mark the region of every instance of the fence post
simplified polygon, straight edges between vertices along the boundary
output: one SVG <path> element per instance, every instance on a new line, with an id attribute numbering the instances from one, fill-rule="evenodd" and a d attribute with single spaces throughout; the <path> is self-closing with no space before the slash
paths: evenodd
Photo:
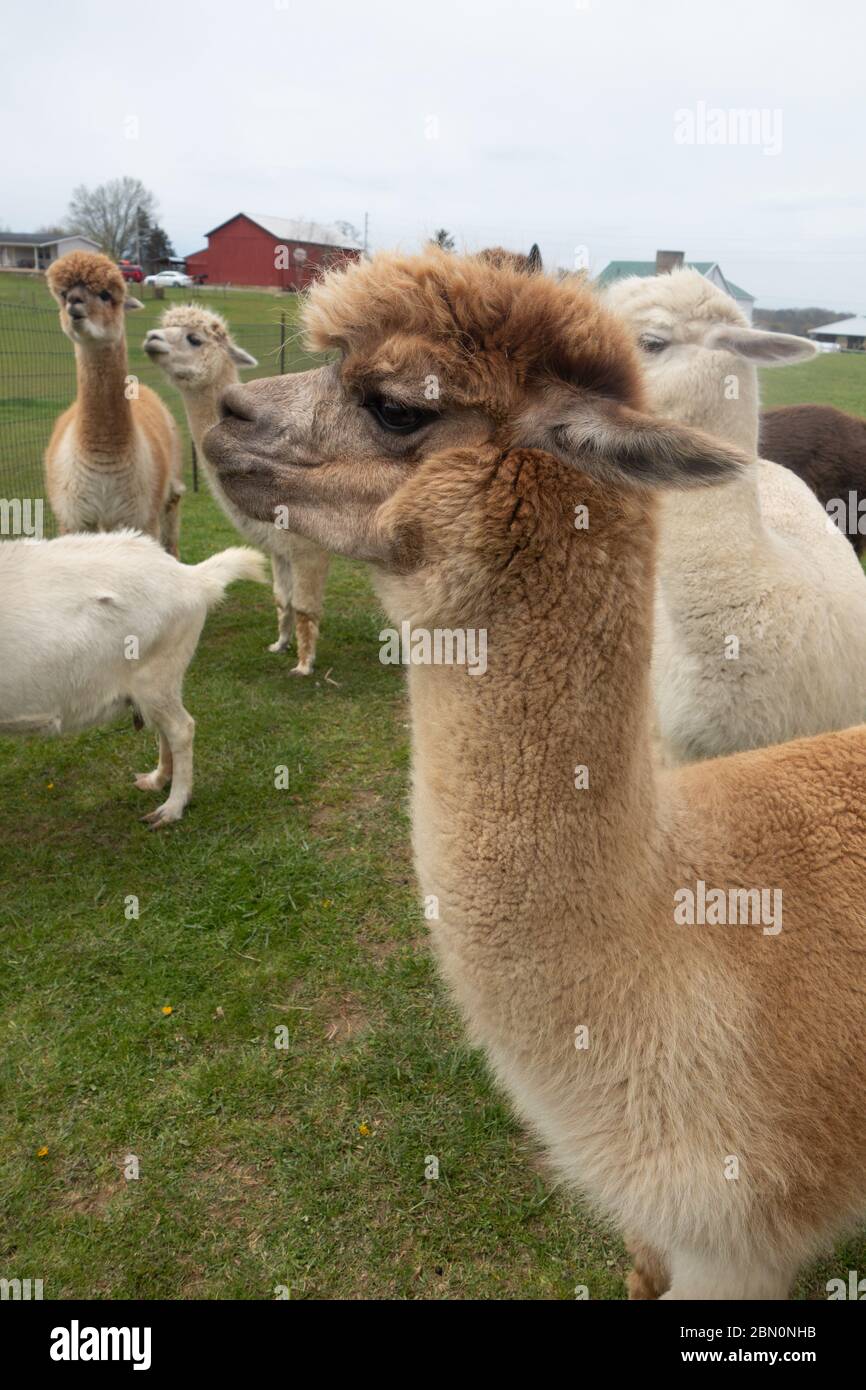
<path id="1" fill-rule="evenodd" d="M 286 339 L 285 332 L 285 313 L 281 311 L 280 322 L 280 375 L 285 374 L 285 343 Z"/>
<path id="2" fill-rule="evenodd" d="M 194 441 L 191 443 L 192 461 L 193 491 L 198 492 L 198 474 L 197 453 Z"/>

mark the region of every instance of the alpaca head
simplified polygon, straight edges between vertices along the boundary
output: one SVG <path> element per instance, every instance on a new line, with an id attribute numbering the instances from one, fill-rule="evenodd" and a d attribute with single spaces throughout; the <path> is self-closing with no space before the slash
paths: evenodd
<path id="1" fill-rule="evenodd" d="M 237 380 L 237 367 L 256 367 L 257 360 L 233 342 L 225 320 L 215 312 L 192 304 L 169 307 L 162 316 L 160 327 L 147 333 L 143 346 L 150 359 L 159 365 L 182 392 L 194 392 L 224 386 Z"/>
<path id="2" fill-rule="evenodd" d="M 564 506 L 564 488 L 610 488 L 612 512 L 655 483 L 721 479 L 737 470 L 741 458 L 719 442 L 640 413 L 641 391 L 635 351 L 623 326 L 580 283 L 555 281 L 479 257 L 458 258 L 432 249 L 419 257 L 384 255 L 332 272 L 310 292 L 304 320 L 312 348 L 336 352 L 336 360 L 318 369 L 228 388 L 222 399 L 222 421 L 206 434 L 205 449 L 234 505 L 259 520 L 275 520 L 335 551 L 370 560 L 398 575 L 428 568 L 449 571 L 456 585 L 462 572 L 505 568 L 518 531 L 531 531 L 540 547 L 546 534 L 573 525 Z M 515 470 L 536 501 L 521 512 L 519 495 L 507 482 Z"/>
<path id="3" fill-rule="evenodd" d="M 53 262 L 46 274 L 48 288 L 60 307 L 60 320 L 63 331 L 76 344 L 82 346 L 113 346 L 125 339 L 124 315 L 126 311 L 143 308 L 141 302 L 127 295 L 125 282 L 120 271 L 109 258 L 101 254 L 74 251 Z"/>
<path id="4" fill-rule="evenodd" d="M 604 303 L 627 324 L 639 349 L 651 405 L 659 413 L 702 428 L 752 453 L 756 453 L 759 409 L 756 366 L 786 365 L 814 356 L 815 345 L 800 337 L 751 328 L 731 297 L 692 268 L 683 268 L 660 276 L 624 278 L 604 292 Z"/>

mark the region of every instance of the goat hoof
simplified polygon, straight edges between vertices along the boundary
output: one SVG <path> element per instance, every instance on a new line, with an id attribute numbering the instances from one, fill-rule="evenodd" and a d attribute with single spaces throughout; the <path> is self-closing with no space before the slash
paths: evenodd
<path id="1" fill-rule="evenodd" d="M 151 829 L 156 830 L 180 820 L 182 815 L 181 811 L 166 810 L 165 805 L 158 808 L 154 811 L 143 816 L 142 819 Z"/>
<path id="2" fill-rule="evenodd" d="M 134 779 L 135 786 L 140 790 L 145 791 L 156 791 L 160 790 L 164 784 L 156 772 L 136 775 Z"/>

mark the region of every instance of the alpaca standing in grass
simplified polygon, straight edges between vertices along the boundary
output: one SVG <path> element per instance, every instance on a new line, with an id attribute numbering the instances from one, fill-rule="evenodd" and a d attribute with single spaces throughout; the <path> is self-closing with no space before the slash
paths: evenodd
<path id="1" fill-rule="evenodd" d="M 126 311 L 143 307 L 140 302 L 127 296 L 125 283 L 119 269 L 104 255 L 74 251 L 52 263 L 47 273 L 47 285 L 60 307 L 60 325 L 75 347 L 78 387 L 77 400 L 57 420 L 45 454 L 46 491 L 62 532 L 111 531 L 129 526 L 155 537 L 176 558 L 179 544 L 179 502 L 183 493 L 181 449 L 177 425 L 158 396 L 129 376 L 124 320 Z"/>
<path id="2" fill-rule="evenodd" d="M 305 318 L 313 348 L 339 350 L 337 365 L 231 388 L 204 445 L 233 503 L 264 522 L 285 505 L 295 528 L 337 552 L 370 562 L 389 617 L 423 633 L 486 630 L 487 671 L 479 676 L 450 660 L 409 665 L 415 858 L 442 970 L 515 1106 L 545 1141 L 560 1172 L 627 1232 L 636 1257 L 633 1297 L 784 1298 L 800 1265 L 866 1212 L 866 1075 L 858 1047 L 866 983 L 866 729 L 851 730 L 682 769 L 659 771 L 652 750 L 650 678 L 656 488 L 736 480 L 750 460 L 726 442 L 647 414 L 637 357 L 626 329 L 582 286 L 431 251 L 418 258 L 383 255 L 327 277 L 312 290 Z M 718 904 L 703 923 L 701 885 L 709 885 L 752 925 L 719 926 Z M 440 381 L 435 411 L 423 393 L 430 372 Z"/>
<path id="3" fill-rule="evenodd" d="M 663 276 L 619 280 L 605 295 L 605 303 L 625 321 L 641 351 L 650 402 L 658 414 L 699 427 L 745 451 L 751 464 L 737 480 L 707 496 L 694 490 L 671 493 L 662 500 L 654 658 L 654 690 L 664 754 L 671 762 L 685 762 L 773 744 L 798 736 L 847 727 L 866 718 L 866 579 L 854 553 L 804 482 L 779 464 L 758 459 L 758 387 L 756 365 L 781 365 L 815 355 L 808 340 L 750 328 L 732 300 L 695 270 L 683 269 Z"/>
<path id="4" fill-rule="evenodd" d="M 298 661 L 291 674 L 308 675 L 313 671 L 329 563 L 328 552 L 307 539 L 280 528 L 276 522 L 264 525 L 253 521 L 230 503 L 201 446 L 205 432 L 219 420 L 219 400 L 225 388 L 239 381 L 238 367 L 256 367 L 256 359 L 233 342 L 224 319 L 214 312 L 191 304 L 168 308 L 163 315 L 160 328 L 149 331 L 143 345 L 150 358 L 161 367 L 182 394 L 191 433 L 211 491 L 223 511 L 240 532 L 271 555 L 274 594 L 278 616 L 278 637 L 268 650 L 279 653 L 288 649 L 295 633 Z"/>

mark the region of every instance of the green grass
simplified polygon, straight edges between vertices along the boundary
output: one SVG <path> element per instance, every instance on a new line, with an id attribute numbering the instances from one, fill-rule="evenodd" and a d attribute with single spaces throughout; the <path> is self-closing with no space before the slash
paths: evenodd
<path id="1" fill-rule="evenodd" d="M 857 415 L 866 416 L 866 354 L 844 353 L 822 353 L 809 361 L 789 367 L 768 369 L 761 371 L 761 399 L 765 407 L 804 403 L 830 404 Z"/>
<path id="2" fill-rule="evenodd" d="M 338 560 L 332 568 L 317 676 L 306 682 L 289 677 L 290 660 L 265 652 L 276 627 L 269 593 L 241 584 L 209 619 L 187 683 L 187 704 L 197 720 L 195 797 L 182 824 L 155 836 L 137 818 L 160 798 L 134 790 L 132 775 L 153 765 L 153 739 L 125 722 L 57 742 L 0 740 L 3 793 L 0 808 L 0 1277 L 43 1278 L 46 1297 L 262 1299 L 284 1284 L 295 1298 L 570 1298 L 582 1283 L 594 1298 L 622 1298 L 627 1260 L 619 1238 L 546 1180 L 537 1150 L 511 1118 L 438 983 L 415 898 L 406 821 L 407 717 L 401 676 L 377 660 L 380 617 L 363 571 Z M 183 557 L 194 562 L 237 538 L 205 493 L 184 499 Z M 825 357 L 806 367 L 766 374 L 766 386 L 809 371 L 829 392 L 853 391 L 865 368 L 860 359 Z M 820 1297 L 827 1277 L 866 1266 L 866 1244 L 854 1241 L 802 1280 L 800 1295 Z M 290 300 L 242 294 L 230 317 L 268 323 Z M 38 426 L 52 414 L 37 392 L 19 400 Z M 140 1179 L 127 1181 L 122 1170 L 130 1153 L 140 1160 Z M 424 1180 L 430 1155 L 440 1160 L 439 1181 Z M 289 768 L 288 789 L 274 787 L 276 766 Z M 125 904 L 139 898 L 139 919 L 126 919 Z M 280 1026 L 287 1030 L 285 1051 L 273 1046 Z"/>

